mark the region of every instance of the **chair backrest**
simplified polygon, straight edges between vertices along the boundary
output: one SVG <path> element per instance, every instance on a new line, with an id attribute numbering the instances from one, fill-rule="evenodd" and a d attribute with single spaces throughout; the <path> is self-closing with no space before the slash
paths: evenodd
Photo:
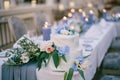
<path id="1" fill-rule="evenodd" d="M 115 6 L 117 7 L 113 7 L 110 11 L 111 14 L 116 13 L 120 13 L 120 6 Z"/>
<path id="2" fill-rule="evenodd" d="M 36 13 L 34 16 L 34 20 L 36 28 L 37 28 L 37 32 L 39 35 L 42 34 L 42 27 L 43 27 L 46 20 L 45 16 L 43 15 L 45 14 L 40 14 Z"/>
<path id="3" fill-rule="evenodd" d="M 27 33 L 25 27 L 24 22 L 20 19 L 17 17 L 10 17 L 8 20 L 9 25 L 12 33 L 15 39 L 16 40 L 17 40 L 25 34 Z"/>
<path id="4" fill-rule="evenodd" d="M 12 45 L 14 42 L 13 35 L 11 33 L 10 28 L 8 24 L 8 21 L 3 19 L 1 19 L 0 22 L 0 49 L 4 49 L 12 47 Z"/>

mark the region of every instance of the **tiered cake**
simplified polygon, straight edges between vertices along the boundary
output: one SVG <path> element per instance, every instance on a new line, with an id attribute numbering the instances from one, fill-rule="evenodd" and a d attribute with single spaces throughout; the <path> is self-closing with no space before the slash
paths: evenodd
<path id="1" fill-rule="evenodd" d="M 57 30 L 55 29 L 57 32 L 53 32 L 55 33 L 51 34 L 51 39 L 54 43 L 56 46 L 61 47 L 66 47 L 66 45 L 69 49 L 69 52 L 64 54 L 66 55 L 65 56 L 67 60 L 67 62 L 66 62 L 62 60 L 61 61 L 59 66 L 57 67 L 59 68 L 55 68 L 55 67 L 52 60 L 50 60 L 48 67 L 49 65 L 50 69 L 52 69 L 54 71 L 62 71 L 60 70 L 65 71 L 67 71 L 71 66 L 72 68 L 72 65 L 76 56 L 80 55 L 79 44 L 79 34 L 75 32 L 72 31 L 72 32 L 69 30 L 65 28 L 62 28 L 58 30 L 57 28 Z"/>

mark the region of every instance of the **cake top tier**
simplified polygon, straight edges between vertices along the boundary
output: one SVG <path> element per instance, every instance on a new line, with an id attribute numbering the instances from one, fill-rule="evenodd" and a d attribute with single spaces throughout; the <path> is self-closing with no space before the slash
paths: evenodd
<path id="1" fill-rule="evenodd" d="M 70 26 L 70 27 L 66 25 L 62 25 L 64 26 L 58 26 L 53 28 L 52 34 L 61 35 L 72 35 L 76 34 L 75 29 L 74 31 L 74 26 Z"/>

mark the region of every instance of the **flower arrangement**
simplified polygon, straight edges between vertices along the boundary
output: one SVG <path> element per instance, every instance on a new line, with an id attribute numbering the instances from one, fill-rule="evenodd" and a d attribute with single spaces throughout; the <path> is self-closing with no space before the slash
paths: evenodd
<path id="1" fill-rule="evenodd" d="M 15 48 L 10 50 L 9 53 L 10 54 L 11 54 L 13 55 L 9 58 L 8 59 L 5 63 L 8 65 L 22 65 L 32 61 L 37 61 L 38 63 L 38 68 L 40 69 L 43 63 L 46 65 L 48 64 L 51 57 L 52 57 L 54 64 L 56 68 L 59 66 L 60 60 L 61 58 L 66 62 L 65 54 L 61 54 L 63 55 L 59 56 L 59 53 L 60 55 L 59 51 L 54 44 L 50 41 L 46 41 L 44 42 L 40 45 L 33 44 L 35 43 L 33 42 L 27 38 L 25 36 L 24 39 L 20 40 L 18 43 L 20 46 L 20 48 Z"/>
<path id="2" fill-rule="evenodd" d="M 33 42 L 27 38 L 25 36 L 24 39 L 21 40 L 17 43 L 21 46 L 18 48 L 14 48 L 7 52 L 7 53 L 11 54 L 11 58 L 10 56 L 7 61 L 4 63 L 7 65 L 23 65 L 29 62 L 34 62 L 32 61 L 38 62 L 38 70 L 39 68 L 39 71 L 44 63 L 46 67 L 52 57 L 54 64 L 54 66 L 57 68 L 59 66 L 61 58 L 62 59 L 66 62 L 67 62 L 65 55 L 69 53 L 69 47 L 65 46 L 66 47 L 59 47 L 55 46 L 55 44 L 53 42 L 49 41 L 44 41 L 39 45 L 34 44 L 34 42 Z M 84 80 L 85 80 L 83 70 L 82 72 L 81 64 L 83 63 L 83 59 L 79 58 L 76 58 L 75 62 L 74 62 L 72 67 L 68 70 L 70 71 L 68 72 L 63 71 L 65 72 L 64 75 L 64 80 L 72 80 L 72 78 L 74 71 L 78 71 L 80 75 L 81 75 Z"/>

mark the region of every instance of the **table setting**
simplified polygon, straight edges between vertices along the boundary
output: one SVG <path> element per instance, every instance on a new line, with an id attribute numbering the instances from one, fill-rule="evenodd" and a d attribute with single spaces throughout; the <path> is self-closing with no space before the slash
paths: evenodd
<path id="1" fill-rule="evenodd" d="M 64 60 L 62 61 L 66 62 L 66 55 L 69 51 L 69 49 L 66 45 L 63 49 L 63 47 L 58 47 L 54 44 L 50 42 L 49 43 L 50 38 L 50 34 L 53 30 L 51 26 L 46 21 L 43 29 L 43 34 L 39 36 L 30 36 L 31 33 L 26 34 L 22 37 L 14 44 L 12 49 L 3 51 L 4 52 L 0 52 L 0 80 L 45 80 L 67 80 L 70 76 L 70 80 L 92 80 L 93 76 L 94 77 L 96 70 L 100 65 L 106 52 L 110 45 L 113 39 L 117 36 L 116 29 L 114 26 L 115 24 L 107 22 L 102 19 L 101 20 L 99 23 L 94 24 L 94 21 L 91 26 L 91 28 L 89 25 L 89 29 L 85 30 L 85 31 L 84 35 L 81 36 L 80 34 L 79 39 L 79 56 L 78 56 L 74 58 L 74 62 L 71 68 L 66 71 L 55 71 L 45 66 L 47 66 L 49 62 L 49 58 L 51 55 L 55 66 L 56 67 L 60 66 L 59 65 L 59 59 Z M 62 25 L 63 29 L 62 34 L 67 35 L 71 35 L 75 33 L 73 30 L 75 25 L 79 23 L 74 24 L 71 24 L 69 22 L 69 26 L 73 25 L 72 26 L 71 28 L 70 26 L 70 30 L 66 28 L 67 19 L 64 18 L 63 20 L 63 24 Z M 6 54 L 4 55 L 7 51 L 12 53 L 10 57 L 8 54 L 6 58 Z M 90 17 L 92 17 L 93 16 L 92 11 Z M 89 23 L 84 23 L 84 25 L 88 24 Z M 7 66 L 4 64 L 8 64 Z M 61 33 L 62 32 L 58 33 L 61 34 Z M 65 53 L 65 54 L 63 53 L 64 51 Z M 30 53 L 32 54 L 27 54 Z M 58 30 L 61 30 L 62 28 L 61 29 Z M 71 33 L 70 31 L 71 29 Z"/>

